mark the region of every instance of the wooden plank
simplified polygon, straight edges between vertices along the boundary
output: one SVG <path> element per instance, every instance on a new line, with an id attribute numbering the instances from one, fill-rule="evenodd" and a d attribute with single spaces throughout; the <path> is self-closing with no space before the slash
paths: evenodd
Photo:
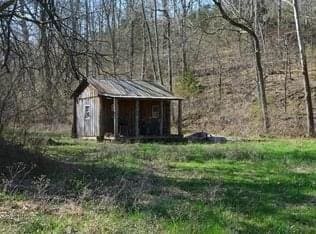
<path id="1" fill-rule="evenodd" d="M 182 136 L 182 100 L 178 100 L 178 135 L 181 136 Z"/>
<path id="2" fill-rule="evenodd" d="M 160 136 L 163 136 L 164 118 L 164 101 L 161 100 L 160 103 Z"/>
<path id="3" fill-rule="evenodd" d="M 139 100 L 136 100 L 135 105 L 135 136 L 138 137 L 139 137 Z"/>
<path id="4" fill-rule="evenodd" d="M 115 98 L 113 100 L 114 117 L 113 120 L 114 118 L 114 137 L 117 138 L 119 137 L 118 130 L 118 121 L 119 111 L 118 100 L 119 99 Z"/>

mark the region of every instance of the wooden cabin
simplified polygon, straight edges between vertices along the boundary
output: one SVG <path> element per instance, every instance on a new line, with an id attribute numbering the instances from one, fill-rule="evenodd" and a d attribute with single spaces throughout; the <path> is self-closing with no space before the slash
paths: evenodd
<path id="1" fill-rule="evenodd" d="M 100 140 L 106 139 L 110 140 L 125 139 L 156 139 L 174 137 L 182 137 L 182 98 L 176 97 L 162 86 L 153 82 L 142 80 L 136 80 L 113 78 L 100 79 L 90 78 L 81 83 L 72 95 L 74 101 L 73 106 L 73 123 L 72 134 L 74 137 L 87 138 L 96 138 Z M 171 135 L 171 121 L 170 110 L 172 101 L 177 101 L 178 105 L 177 110 L 177 122 L 178 134 Z"/>

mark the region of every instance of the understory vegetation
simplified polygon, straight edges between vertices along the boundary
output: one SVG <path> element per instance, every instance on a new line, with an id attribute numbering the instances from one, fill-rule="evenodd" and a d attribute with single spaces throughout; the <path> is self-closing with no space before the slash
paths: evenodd
<path id="1" fill-rule="evenodd" d="M 201 144 L 109 144 L 92 141 L 76 140 L 57 134 L 45 134 L 36 137 L 46 144 L 35 151 L 1 140 L 0 151 L 1 190 L 0 195 L 0 232 L 13 233 L 155 233 L 301 233 L 316 233 L 316 141 L 304 139 L 281 140 L 271 139 L 230 143 L 221 145 Z M 43 141 L 44 135 L 50 137 Z"/>

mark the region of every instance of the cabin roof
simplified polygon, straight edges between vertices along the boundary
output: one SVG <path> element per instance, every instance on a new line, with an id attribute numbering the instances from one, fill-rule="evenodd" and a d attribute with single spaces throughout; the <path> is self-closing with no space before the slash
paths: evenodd
<path id="1" fill-rule="evenodd" d="M 178 100 L 183 99 L 175 96 L 161 85 L 150 81 L 140 80 L 135 80 L 119 78 L 105 78 L 101 79 L 89 78 L 87 80 L 80 84 L 74 93 L 73 96 L 79 95 L 84 89 L 86 87 L 90 84 L 98 91 L 98 95 L 103 96 L 117 98 L 142 99 L 159 99 Z"/>

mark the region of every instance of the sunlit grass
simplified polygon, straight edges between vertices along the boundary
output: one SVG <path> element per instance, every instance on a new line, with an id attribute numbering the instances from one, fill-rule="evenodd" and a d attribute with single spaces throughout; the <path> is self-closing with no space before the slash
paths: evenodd
<path id="1" fill-rule="evenodd" d="M 57 202 L 48 200 L 37 209 L 26 212 L 16 203 L 21 200 L 28 204 L 39 203 L 26 193 L 0 196 L 0 210 L 11 206 L 16 207 L 13 213 L 22 217 L 17 221 L 0 216 L 0 225 L 9 228 L 4 230 L 27 232 L 57 233 L 77 231 L 83 233 L 99 232 L 148 233 L 227 233 L 236 232 L 259 233 L 316 233 L 316 142 L 312 140 L 298 139 L 276 139 L 261 141 L 238 142 L 219 145 L 199 144 L 108 144 L 92 141 L 76 140 L 64 137 L 54 136 L 54 144 L 48 145 L 44 153 L 58 163 L 67 163 L 63 170 L 56 168 L 56 172 L 47 175 L 51 180 L 51 187 L 61 186 L 63 191 L 47 193 L 49 198 L 58 196 L 61 200 Z M 66 205 L 72 203 L 71 209 Z"/>

